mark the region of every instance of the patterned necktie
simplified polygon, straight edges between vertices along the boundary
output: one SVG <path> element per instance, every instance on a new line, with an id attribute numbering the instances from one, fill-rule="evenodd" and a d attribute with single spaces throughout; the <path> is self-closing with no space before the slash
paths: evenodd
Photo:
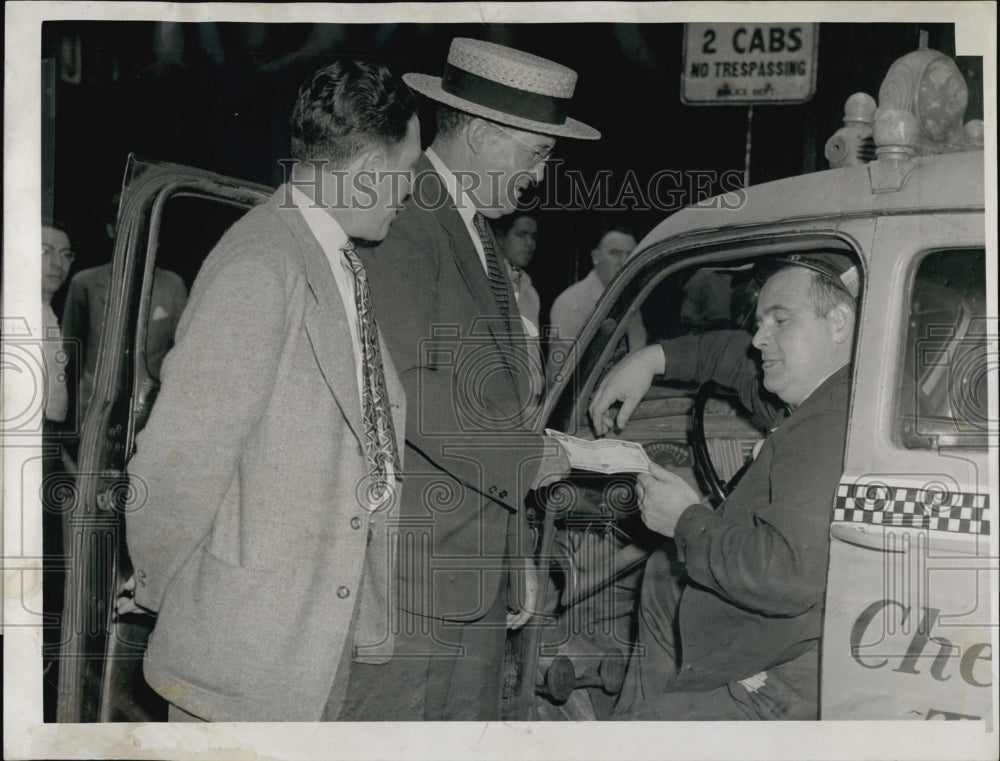
<path id="1" fill-rule="evenodd" d="M 478 211 L 473 218 L 476 229 L 483 246 L 487 267 L 488 278 L 501 314 L 506 318 L 510 312 L 510 295 L 508 282 L 500 267 L 486 220 Z"/>
<path id="2" fill-rule="evenodd" d="M 349 242 L 342 250 L 354 278 L 355 294 L 363 368 L 363 412 L 366 441 L 365 452 L 372 471 L 373 481 L 369 495 L 376 504 L 382 501 L 385 495 L 388 468 L 390 464 L 396 477 L 400 478 L 397 442 L 385 382 L 380 346 L 367 276 L 363 265 L 355 252 L 353 244 Z"/>

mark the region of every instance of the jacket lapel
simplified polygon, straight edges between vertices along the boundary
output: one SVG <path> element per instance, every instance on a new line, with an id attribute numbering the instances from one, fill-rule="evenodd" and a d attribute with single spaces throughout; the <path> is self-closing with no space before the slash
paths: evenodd
<path id="1" fill-rule="evenodd" d="M 353 346 L 344 305 L 325 254 L 298 210 L 277 206 L 277 199 L 284 198 L 284 190 L 280 188 L 270 202 L 299 241 L 305 267 L 306 280 L 315 298 L 315 302 L 307 305 L 304 321 L 307 334 L 321 372 L 344 417 L 359 443 L 364 443 L 364 430 L 356 374 L 356 365 L 353 359 Z"/>
<path id="2" fill-rule="evenodd" d="M 507 319 L 501 314 L 481 261 L 466 225 L 455 205 L 455 201 L 451 198 L 451 203 L 442 207 L 440 203 L 434 216 L 449 237 L 451 254 L 462 277 L 479 308 L 479 315 L 474 325 L 469 327 L 474 335 L 483 335 L 483 327 L 491 336 L 505 357 L 518 350 L 517 344 L 523 332 L 514 297 L 514 290 L 508 279 L 511 313 Z M 427 157 L 423 154 L 414 169 L 417 174 L 424 173 L 418 187 L 425 208 L 433 208 L 433 201 L 449 196 L 446 186 Z M 515 372 L 511 362 L 506 359 L 505 364 L 519 398 L 523 401 L 527 398 L 528 390 L 520 374 Z M 499 251 L 494 240 L 494 251 Z"/>
<path id="3" fill-rule="evenodd" d="M 437 208 L 434 217 L 449 237 L 451 242 L 450 249 L 461 275 L 479 307 L 479 314 L 488 318 L 490 324 L 502 319 L 492 292 L 466 225 L 455 205 L 455 199 L 451 198 L 444 182 L 431 163 L 424 154 L 415 166 L 415 171 L 421 178 L 419 186 L 423 208 Z M 445 206 L 439 202 L 444 197 L 450 200 Z M 491 328 L 494 338 L 499 338 Z"/>

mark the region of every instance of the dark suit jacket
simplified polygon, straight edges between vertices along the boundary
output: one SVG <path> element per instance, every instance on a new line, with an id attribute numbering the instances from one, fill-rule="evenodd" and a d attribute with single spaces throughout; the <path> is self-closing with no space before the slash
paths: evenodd
<path id="1" fill-rule="evenodd" d="M 416 180 L 412 195 L 394 221 L 387 238 L 375 248 L 360 252 L 369 273 L 378 322 L 391 352 L 408 398 L 407 441 L 409 452 L 402 499 L 399 574 L 403 607 L 413 612 L 457 620 L 474 620 L 485 615 L 500 589 L 505 554 L 522 554 L 529 546 L 522 502 L 536 474 L 542 453 L 542 438 L 529 430 L 532 405 L 528 369 L 534 361 L 512 298 L 509 320 L 502 317 L 472 239 L 442 181 L 425 156 L 415 166 Z"/>
<path id="2" fill-rule="evenodd" d="M 829 530 L 837 486 L 843 470 L 850 384 L 850 367 L 841 368 L 827 379 L 785 419 L 783 407 L 777 398 L 763 390 L 749 334 L 722 331 L 663 342 L 670 377 L 703 381 L 711 378 L 738 391 L 743 405 L 777 428 L 767 437 L 754 462 L 716 514 L 705 506 L 692 506 L 683 513 L 676 527 L 675 541 L 691 582 L 684 591 L 678 612 L 682 662 L 670 690 L 707 691 L 786 662 L 816 646 L 820 637 L 829 552 Z"/>
<path id="3" fill-rule="evenodd" d="M 78 426 L 82 424 L 93 388 L 99 348 L 102 337 L 104 314 L 111 277 L 111 263 L 79 271 L 70 281 L 62 319 L 63 337 L 69 351 L 78 358 L 68 364 L 79 371 L 79 377 L 71 379 L 69 385 L 72 409 Z M 173 344 L 175 332 L 187 300 L 187 290 L 181 277 L 172 272 L 156 267 L 154 273 L 146 331 L 145 353 L 146 366 L 151 377 L 158 382 L 163 359 Z"/>
<path id="4" fill-rule="evenodd" d="M 330 696 L 345 644 L 369 645 L 359 654 L 369 662 L 386 662 L 394 649 L 388 618 L 387 509 L 371 513 L 363 493 L 369 467 L 361 446 L 365 438 L 351 337 L 342 301 L 329 262 L 297 209 L 282 206 L 283 187 L 265 204 L 250 211 L 225 234 L 202 265 L 177 332 L 176 345 L 163 362 L 161 390 L 128 468 L 134 487 L 145 499 L 126 515 L 128 548 L 137 571 L 136 603 L 159 613 L 143 666 L 147 680 L 165 698 L 200 717 L 220 721 L 318 721 Z M 385 379 L 397 432 L 405 431 L 405 399 L 384 342 Z"/>

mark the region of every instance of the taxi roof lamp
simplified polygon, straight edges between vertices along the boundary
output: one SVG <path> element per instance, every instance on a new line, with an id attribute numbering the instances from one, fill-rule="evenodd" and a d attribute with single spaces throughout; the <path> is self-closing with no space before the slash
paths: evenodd
<path id="1" fill-rule="evenodd" d="M 878 103 L 866 93 L 854 93 L 845 102 L 844 125 L 826 143 L 825 154 L 832 168 L 865 164 L 876 158 L 889 161 L 907 160 L 916 156 L 983 149 L 984 123 L 979 119 L 962 124 L 968 101 L 968 87 L 955 62 L 944 54 L 924 46 L 895 60 L 879 88 Z"/>

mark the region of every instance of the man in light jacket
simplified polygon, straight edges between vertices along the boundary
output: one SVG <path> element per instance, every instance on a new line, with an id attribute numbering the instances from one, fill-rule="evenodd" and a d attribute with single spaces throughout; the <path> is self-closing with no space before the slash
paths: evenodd
<path id="1" fill-rule="evenodd" d="M 135 571 L 134 604 L 158 614 L 143 665 L 146 681 L 170 703 L 170 719 L 225 721 L 312 721 L 338 718 L 352 662 L 384 662 L 394 649 L 387 616 L 387 521 L 397 505 L 405 420 L 405 396 L 372 314 L 367 277 L 351 239 L 382 240 L 410 186 L 412 167 L 420 152 L 416 97 L 400 79 L 378 64 L 348 61 L 321 68 L 302 87 L 292 114 L 290 178 L 267 202 L 249 212 L 224 235 L 202 266 L 162 371 L 162 390 L 128 469 L 139 500 L 127 515 L 127 540 Z"/>

